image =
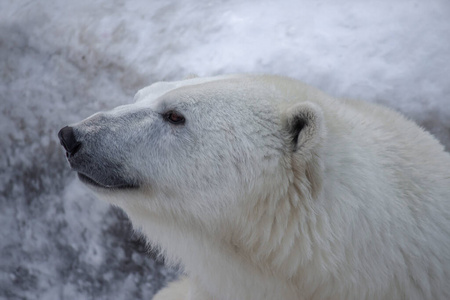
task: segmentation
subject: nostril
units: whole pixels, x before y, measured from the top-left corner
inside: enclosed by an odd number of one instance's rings
[[[61,144],[65,149],[66,150],[68,155],[73,155],[80,149],[81,143],[77,141],[72,127],[66,126],[59,131],[58,136],[60,140]]]

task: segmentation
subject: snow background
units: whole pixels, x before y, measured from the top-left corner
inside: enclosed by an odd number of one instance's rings
[[[61,127],[84,118],[95,112],[131,102],[137,90],[155,81],[180,79],[193,73],[203,76],[241,72],[282,74],[300,79],[335,96],[361,99],[385,104],[407,115],[436,135],[446,147],[450,150],[450,4],[449,0],[305,1],[196,1],[54,0],[50,1],[0,0],[0,299],[148,299],[169,280],[176,278],[177,270],[167,268],[151,253],[147,253],[141,238],[132,232],[128,219],[120,210],[97,200],[78,182],[66,163],[64,153],[57,140],[57,132]]]

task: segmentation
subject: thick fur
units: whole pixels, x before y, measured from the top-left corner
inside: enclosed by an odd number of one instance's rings
[[[115,182],[116,178],[140,186],[133,189],[105,188],[89,185],[100,197],[124,209],[135,225],[145,233],[151,244],[160,248],[167,259],[184,267],[187,277],[161,291],[154,299],[224,300],[375,299],[450,299],[450,156],[439,142],[412,122],[388,109],[368,103],[336,100],[313,88],[292,79],[273,76],[234,75],[209,78],[193,78],[178,82],[159,82],[138,92],[135,103],[97,114],[74,126],[76,136],[84,146],[77,155],[81,158],[73,166],[94,162],[95,166],[119,166],[102,170],[104,178],[95,173],[99,182]],[[172,124],[162,117],[167,111],[178,111],[187,121],[181,125]]]

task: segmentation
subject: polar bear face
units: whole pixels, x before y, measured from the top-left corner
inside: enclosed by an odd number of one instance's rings
[[[252,194],[271,190],[270,185],[276,187],[284,178],[291,152],[295,151],[298,142],[305,146],[308,139],[299,132],[307,133],[313,119],[307,113],[312,108],[283,107],[281,98],[269,87],[261,89],[261,83],[246,78],[227,78],[215,79],[194,79],[171,83],[157,83],[138,92],[134,104],[121,106],[107,112],[98,113],[73,126],[64,134],[59,133],[63,141],[73,139],[77,150],[71,153],[70,145],[65,145],[69,162],[80,178],[102,198],[125,209],[147,210],[159,215],[167,214],[177,218],[199,219],[203,222],[207,219],[218,220],[237,209],[242,209],[243,202],[248,200]]]

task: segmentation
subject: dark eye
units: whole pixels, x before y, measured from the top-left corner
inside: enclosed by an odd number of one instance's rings
[[[169,111],[163,114],[164,120],[176,125],[181,125],[185,123],[185,119],[183,115],[175,111]]]

